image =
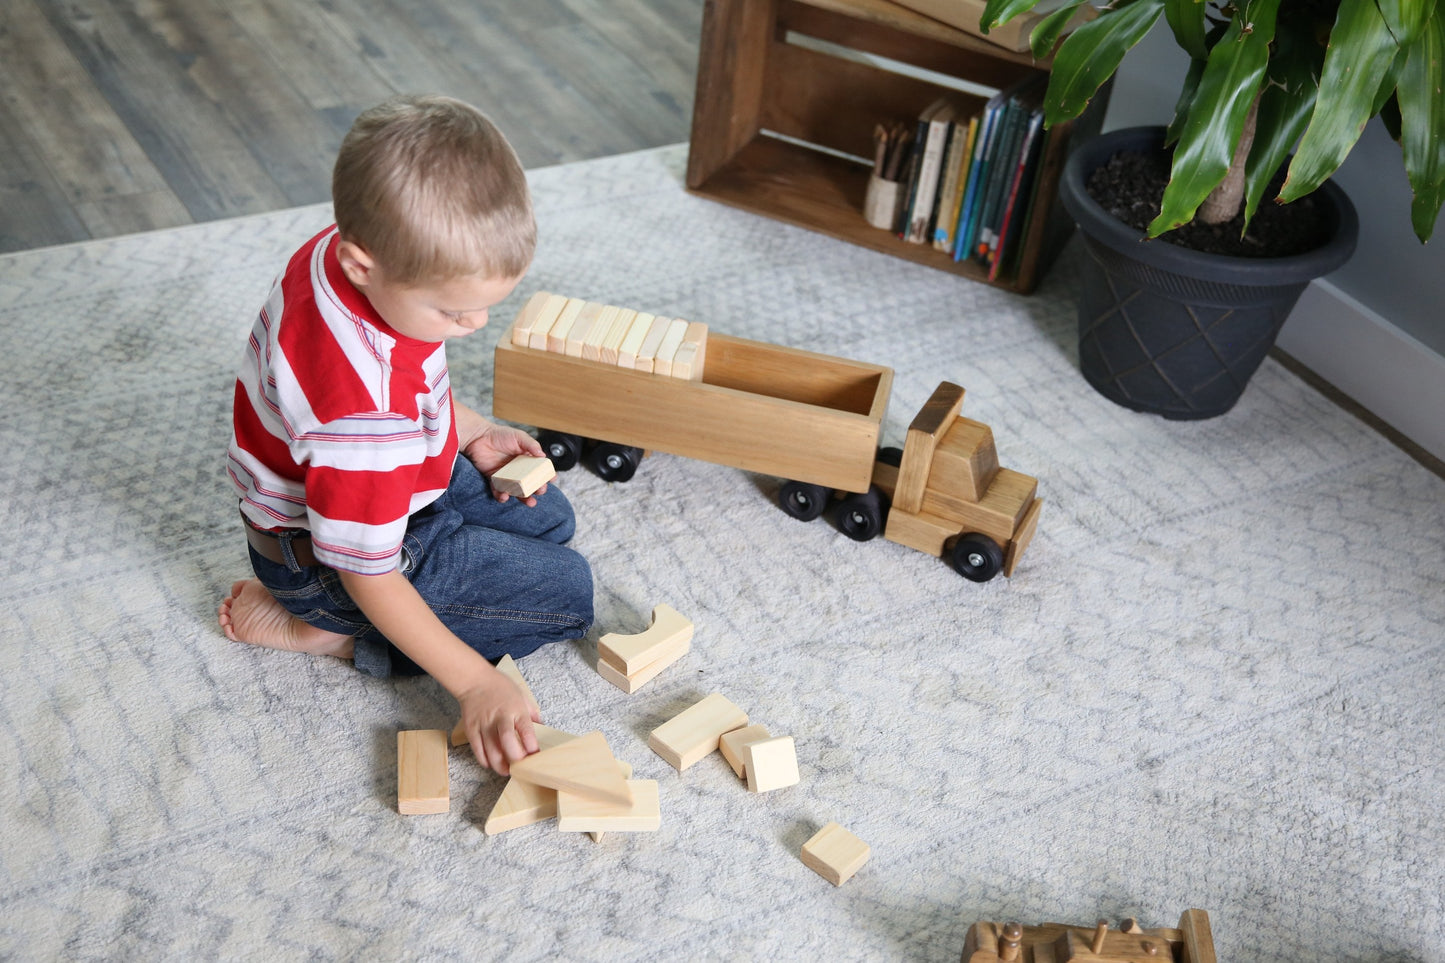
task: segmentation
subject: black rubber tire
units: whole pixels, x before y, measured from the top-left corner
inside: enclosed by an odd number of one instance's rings
[[[877,461],[895,467],[900,467],[903,456],[903,449],[893,446],[881,447],[877,450]]]
[[[779,492],[779,504],[783,511],[791,517],[804,521],[810,521],[820,516],[827,507],[832,492],[823,486],[795,481],[784,481]]]
[[[558,472],[567,471],[575,467],[581,457],[583,441],[579,435],[543,430],[538,433],[538,440],[548,458],[552,461],[554,467]]]
[[[835,516],[838,529],[844,534],[855,541],[866,542],[878,536],[883,531],[888,506],[886,498],[877,486],[872,486],[868,492],[848,495],[840,503]]]
[[[588,467],[603,480],[611,482],[626,482],[632,478],[642,458],[642,449],[608,442],[599,442],[586,454]]]
[[[1001,571],[1003,563],[1003,551],[997,543],[986,535],[971,533],[960,538],[953,548],[950,559],[952,567],[965,578],[975,582],[987,582],[993,578]]]

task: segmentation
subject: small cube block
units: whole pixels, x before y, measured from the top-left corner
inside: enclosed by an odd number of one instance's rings
[[[749,789],[754,792],[764,792],[796,785],[800,780],[793,736],[780,736],[746,743],[741,749]]]
[[[871,853],[867,844],[835,822],[830,822],[804,844],[801,854],[803,863],[837,887],[850,878],[866,863]]]
[[[398,732],[398,811],[403,814],[430,814],[448,812],[449,807],[448,735],[444,730],[409,730]]]
[[[556,471],[550,459],[540,456],[519,455],[495,471],[491,477],[491,483],[494,491],[522,498],[529,497],[544,484],[556,477]]]
[[[769,738],[770,734],[766,727],[760,724],[754,724],[723,734],[719,741],[719,751],[740,779],[746,777],[746,767],[742,749],[746,744]]]

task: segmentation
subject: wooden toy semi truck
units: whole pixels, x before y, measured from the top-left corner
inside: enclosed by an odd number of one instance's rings
[[[559,471],[582,461],[608,481],[630,480],[646,451],[666,452],[781,478],[780,505],[789,516],[810,521],[834,503],[839,530],[861,542],[881,534],[887,539],[944,558],[964,577],[981,583],[1001,572],[1011,575],[1036,530],[1041,507],[1035,478],[999,466],[990,428],[960,415],[964,389],[942,382],[911,423],[903,450],[877,447],[893,382],[890,368],[709,332],[699,338],[698,325],[541,292],[529,301],[495,349],[493,412],[497,417],[538,428],[538,438]]]
[[[1023,926],[1016,922],[976,922],[969,928],[961,963],[1217,963],[1208,913],[1192,908],[1182,914],[1177,928],[1144,929],[1133,919],[1124,920],[1118,928],[1112,928],[1102,919],[1093,927],[1051,923]]]

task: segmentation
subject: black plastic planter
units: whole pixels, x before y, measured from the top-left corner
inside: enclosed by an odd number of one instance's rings
[[[1180,420],[1216,417],[1232,409],[1267,353],[1307,283],[1340,267],[1352,255],[1358,232],[1357,214],[1344,192],[1329,181],[1315,193],[1329,209],[1336,226],[1331,242],[1313,251],[1292,257],[1251,259],[1199,253],[1145,235],[1117,220],[1090,197],[1084,187],[1091,173],[1118,152],[1161,150],[1165,128],[1145,127],[1113,131],[1081,143],[1067,163],[1059,188],[1063,203],[1079,227],[1092,262],[1085,266],[1084,286],[1079,298],[1080,366],[1084,376],[1101,394],[1124,407]]]

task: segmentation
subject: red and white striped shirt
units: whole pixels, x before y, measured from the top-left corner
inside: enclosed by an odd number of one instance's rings
[[[409,515],[435,500],[446,489],[458,449],[444,345],[410,339],[388,326],[342,272],[336,256],[337,232],[333,226],[310,240],[291,258],[254,324],[236,386],[228,470],[241,495],[243,515],[260,529],[309,528],[318,560],[331,567],[363,574],[381,574],[396,568]]]

